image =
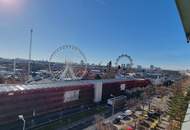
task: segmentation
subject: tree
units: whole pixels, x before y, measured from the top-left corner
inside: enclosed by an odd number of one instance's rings
[[[107,65],[109,72],[111,69],[112,65],[112,61],[109,61]]]
[[[181,123],[183,122],[186,111],[188,105],[188,101],[189,101],[186,97],[182,92],[178,91],[178,93],[175,93],[173,97],[172,97],[168,103],[168,109],[167,113],[170,117],[170,119],[173,125],[173,122],[176,122],[174,123],[178,122],[179,124],[183,124]],[[179,128],[182,126],[178,126]]]
[[[97,80],[102,79],[99,74],[96,74],[95,79]]]
[[[0,84],[3,84],[5,81],[2,76],[1,78],[0,76]]]

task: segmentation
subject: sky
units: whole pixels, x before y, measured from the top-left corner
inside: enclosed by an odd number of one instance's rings
[[[39,60],[48,60],[53,51],[61,45],[71,44],[80,48],[85,55],[89,63],[106,63],[111,60],[114,64],[117,57],[122,54],[127,54],[133,58],[134,65],[141,65],[145,67],[153,65],[167,69],[190,69],[190,45],[187,44],[184,32],[177,10],[174,0],[0,0],[0,57],[9,58],[28,58],[28,53],[30,34],[30,29],[33,28],[32,59]]]

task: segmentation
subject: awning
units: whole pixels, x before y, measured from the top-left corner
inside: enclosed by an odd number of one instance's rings
[[[190,0],[176,0],[176,3],[179,13],[181,19],[184,29],[187,39],[188,43],[190,40]]]

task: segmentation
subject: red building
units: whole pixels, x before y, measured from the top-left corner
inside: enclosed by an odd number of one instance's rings
[[[1,125],[13,123],[18,121],[18,115],[24,115],[25,119],[31,119],[34,115],[39,117],[51,113],[58,112],[66,110],[77,107],[84,106],[107,100],[110,96],[112,94],[116,96],[122,95],[124,91],[131,90],[137,88],[142,88],[147,86],[151,83],[147,80],[118,80],[112,79],[114,80],[93,80],[71,81],[64,81],[47,83],[22,85],[1,85],[0,88],[0,129]]]

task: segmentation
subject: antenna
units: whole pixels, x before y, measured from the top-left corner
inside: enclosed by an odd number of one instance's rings
[[[30,32],[30,41],[29,50],[29,54],[28,67],[28,79],[29,79],[31,68],[30,63],[31,65],[31,58],[32,44],[32,39],[33,29],[31,29]]]

